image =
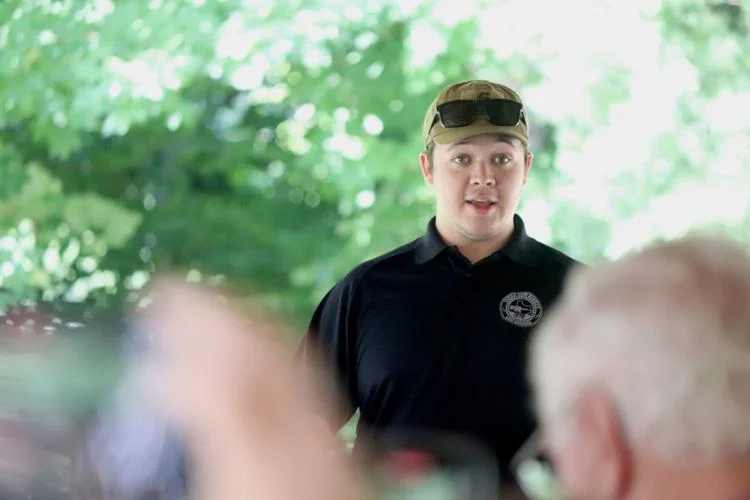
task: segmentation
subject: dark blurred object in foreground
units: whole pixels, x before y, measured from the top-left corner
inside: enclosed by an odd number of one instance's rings
[[[413,500],[427,498],[434,500],[497,500],[500,496],[500,487],[497,475],[497,462],[490,448],[481,443],[462,435],[426,431],[422,429],[410,432],[396,431],[379,436],[373,443],[370,450],[371,460],[369,467],[372,472],[378,494],[378,500]]]
[[[72,305],[65,308],[24,308],[10,311],[0,317],[0,499],[37,499],[64,500],[76,498],[126,500],[154,499],[177,500],[184,498],[184,468],[179,442],[133,390],[129,375],[133,363],[148,350],[147,338],[136,331],[123,315],[115,310],[89,314]]]

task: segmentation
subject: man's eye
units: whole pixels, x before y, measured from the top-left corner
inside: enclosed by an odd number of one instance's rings
[[[453,162],[460,165],[465,165],[469,163],[470,162],[470,158],[468,155],[464,154],[459,154],[453,158]]]
[[[507,155],[499,155],[495,157],[495,163],[503,165],[508,163],[511,161],[511,157]]]

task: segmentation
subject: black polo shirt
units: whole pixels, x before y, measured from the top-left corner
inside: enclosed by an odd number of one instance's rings
[[[460,433],[482,441],[494,451],[502,470],[534,428],[527,387],[525,362],[529,335],[561,291],[567,272],[576,261],[527,235],[521,218],[516,215],[514,233],[505,247],[473,265],[454,247],[447,246],[438,234],[433,217],[423,237],[356,267],[323,298],[313,315],[309,330],[299,351],[303,360],[311,354],[325,355],[346,400],[341,412],[330,419],[336,430],[359,408],[358,441],[391,429],[416,429]]]

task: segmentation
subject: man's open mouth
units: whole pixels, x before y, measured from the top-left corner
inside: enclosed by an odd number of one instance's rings
[[[467,200],[466,203],[468,203],[477,207],[484,208],[488,208],[495,205],[497,203],[496,201],[488,200]]]

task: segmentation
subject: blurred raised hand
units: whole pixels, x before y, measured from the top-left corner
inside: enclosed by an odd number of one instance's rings
[[[156,283],[152,290],[153,304],[139,319],[152,337],[152,348],[139,367],[139,380],[165,418],[183,432],[190,457],[193,499],[203,500],[251,498],[269,500],[359,500],[368,496],[348,455],[339,451],[335,435],[324,430],[323,424],[307,411],[315,389],[295,372],[290,348],[283,324],[257,311],[239,311],[232,302],[218,297],[216,292],[167,277]]]

